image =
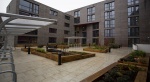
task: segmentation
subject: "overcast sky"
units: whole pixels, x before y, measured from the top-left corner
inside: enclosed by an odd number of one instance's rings
[[[103,1],[105,0],[34,0],[44,4],[59,10],[64,12],[72,10],[78,8],[88,5],[98,2]],[[1,3],[0,8],[0,12],[6,13],[4,12],[6,12],[6,8],[8,4],[9,4],[11,0],[0,0],[0,5]]]

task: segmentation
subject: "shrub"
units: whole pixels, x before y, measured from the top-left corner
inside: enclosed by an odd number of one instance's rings
[[[145,57],[146,55],[146,53],[142,51],[138,50],[133,51],[131,54],[130,52],[130,56],[135,57]]]
[[[45,50],[41,48],[37,48],[36,51],[43,53],[47,53],[46,52]]]
[[[43,48],[44,45],[38,45],[38,48]]]
[[[135,62],[135,60],[133,56],[130,56],[126,58],[123,58],[123,61],[125,61],[128,62],[126,61]]]
[[[109,82],[114,82],[114,77],[113,79],[109,73],[107,73],[103,76],[105,76],[104,79],[104,81]]]
[[[116,48],[120,48],[120,45],[112,43],[111,44],[110,42],[109,47],[116,49]]]
[[[83,55],[85,55],[89,53],[82,52],[72,51],[68,51],[71,53]]]
[[[117,80],[117,82],[129,82],[130,77],[126,75],[121,76],[123,77],[118,77]]]

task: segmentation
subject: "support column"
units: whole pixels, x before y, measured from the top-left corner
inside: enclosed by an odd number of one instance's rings
[[[8,41],[8,43],[6,43],[12,47],[14,47],[14,43],[15,37],[14,35],[8,35],[7,39]]]
[[[70,43],[70,39],[68,37],[68,47]]]
[[[82,47],[82,38],[80,38],[80,47]]]

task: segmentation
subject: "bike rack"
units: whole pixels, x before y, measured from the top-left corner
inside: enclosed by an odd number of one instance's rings
[[[13,74],[12,80],[13,82],[17,82],[17,75],[15,71],[14,59],[13,59],[12,48],[10,46],[9,49],[6,50],[3,50],[3,48],[0,50],[0,55],[4,55],[4,57],[1,58],[2,59],[2,61],[0,61],[0,66],[2,66],[2,65],[11,65],[11,70],[1,71],[0,74],[11,73]],[[3,59],[7,58],[7,59],[10,58],[10,62],[3,62]],[[9,55],[9,57],[7,57]],[[6,57],[5,56],[6,56]]]
[[[13,75],[13,80],[12,78],[13,82],[17,82],[17,76],[16,72],[11,70],[6,70],[8,71],[4,71],[0,72],[0,74],[8,73],[12,73]]]

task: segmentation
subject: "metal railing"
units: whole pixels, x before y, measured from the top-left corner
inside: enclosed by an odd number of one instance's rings
[[[2,67],[2,65],[10,65],[11,67],[11,69],[9,70],[0,71],[0,76],[2,74],[11,73],[12,75],[12,82],[17,82],[17,75],[15,71],[14,58],[13,60],[12,48],[10,47],[4,50],[3,48],[1,49],[0,50],[0,67]],[[10,61],[8,62],[4,61],[4,59],[8,59],[6,60],[10,59]]]

